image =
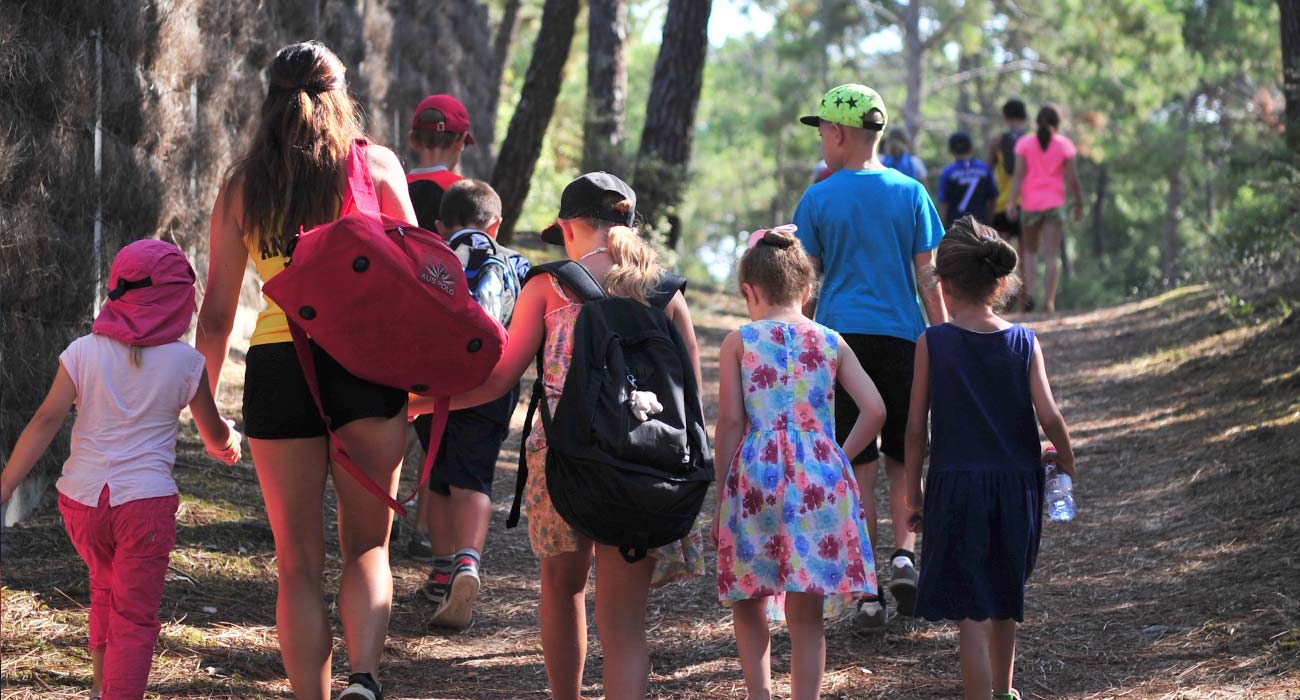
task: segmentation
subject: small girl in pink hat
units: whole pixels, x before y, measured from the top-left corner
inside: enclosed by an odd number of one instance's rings
[[[47,397],[20,436],[0,479],[0,504],[6,503],[61,427],[74,403],[77,409],[69,455],[57,484],[59,506],[70,540],[90,570],[89,646],[93,668],[92,698],[107,700],[139,700],[144,694],[160,624],[157,616],[170,553],[176,538],[177,487],[172,475],[180,411],[188,404],[208,454],[229,465],[239,461],[241,436],[218,413],[206,376],[203,356],[181,340],[195,311],[195,273],[178,247],[158,240],[140,240],[123,247],[111,264],[109,295],[93,325],[93,333],[74,340],[59,357],[59,368]]]

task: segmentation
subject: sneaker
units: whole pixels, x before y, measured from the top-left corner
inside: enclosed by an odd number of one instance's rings
[[[919,573],[914,563],[913,553],[899,549],[892,558],[892,572],[888,587],[890,593],[895,599],[897,606],[898,614],[909,617],[914,615],[919,578]]]
[[[432,561],[434,557],[433,550],[427,533],[414,530],[408,541],[407,548],[407,553],[410,558],[423,562]]]
[[[462,628],[468,626],[472,618],[475,601],[481,586],[477,553],[472,550],[463,550],[458,552],[455,561],[455,567],[451,575],[449,589],[442,603],[437,607],[430,621],[432,625],[457,628]]]
[[[348,685],[337,700],[383,700],[383,695],[379,684],[370,673],[353,673],[348,676]]]
[[[434,605],[435,613],[445,600],[450,589],[453,567],[451,559],[435,558],[433,566],[428,575],[424,584],[419,589],[424,598]]]
[[[868,630],[881,630],[886,627],[888,620],[888,613],[883,600],[878,598],[871,599],[857,599],[857,611],[853,619],[854,626]]]

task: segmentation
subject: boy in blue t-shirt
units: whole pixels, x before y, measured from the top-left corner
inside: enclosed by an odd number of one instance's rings
[[[968,213],[982,223],[988,223],[999,193],[991,168],[983,162],[973,157],[973,143],[968,133],[957,131],[949,137],[949,151],[955,160],[941,172],[938,185],[938,210],[945,229],[955,221]]]
[[[923,184],[883,164],[877,151],[888,119],[882,99],[873,89],[856,83],[835,87],[823,97],[817,114],[801,118],[801,122],[818,128],[823,155],[833,174],[806,189],[793,216],[799,239],[822,272],[820,296],[804,312],[840,334],[862,363],[885,402],[887,415],[878,447],[874,441],[859,455],[849,455],[861,492],[870,538],[876,542],[875,484],[881,452],[890,484],[890,507],[895,545],[889,589],[903,615],[912,615],[919,576],[915,564],[916,535],[907,528],[910,515],[904,496],[904,438],[909,408],[916,341],[927,325],[917,300],[919,294],[931,324],[946,322],[946,310],[933,278],[932,255],[945,229]],[[844,440],[859,414],[855,403],[843,390],[836,391],[835,410],[837,440]],[[888,621],[883,597],[859,600],[858,625],[880,628]]]

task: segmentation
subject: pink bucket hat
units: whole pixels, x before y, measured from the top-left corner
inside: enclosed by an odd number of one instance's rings
[[[155,239],[144,239],[128,244],[117,253],[110,268],[108,296],[93,324],[93,332],[112,338],[128,345],[155,346],[178,340],[188,327],[195,311],[195,273],[182,251],[173,244]]]

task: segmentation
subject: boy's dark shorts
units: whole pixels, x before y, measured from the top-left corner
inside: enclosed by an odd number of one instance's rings
[[[904,442],[914,369],[915,343],[891,336],[854,334],[841,334],[881,394],[886,411],[886,419],[880,435],[879,447],[874,439],[859,455],[848,455],[852,465],[874,463],[882,451],[887,457],[900,461],[904,460]],[[835,399],[836,440],[842,444],[852,429],[859,414],[857,406],[850,394],[837,384]]]
[[[492,496],[492,484],[501,447],[508,433],[508,424],[488,418],[473,410],[463,410],[450,412],[429,481],[430,491],[450,496],[450,485]],[[432,419],[431,415],[426,414],[419,417],[413,424],[423,449],[428,450]]]
[[[1019,219],[1012,221],[1007,218],[1005,211],[999,211],[993,217],[990,225],[1005,238],[1009,239],[1017,237],[1021,235],[1021,223]]]
[[[294,347],[290,342],[254,345],[247,351],[243,400],[243,412],[246,436],[256,439],[288,439],[321,437],[327,434],[326,426],[312,397]],[[334,430],[357,419],[375,417],[390,419],[404,410],[408,398],[405,390],[375,384],[354,376],[315,344],[311,343],[323,408]]]

